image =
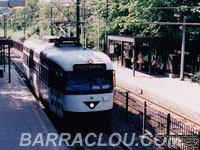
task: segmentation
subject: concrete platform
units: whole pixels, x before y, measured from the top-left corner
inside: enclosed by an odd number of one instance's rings
[[[164,107],[185,117],[188,118],[197,123],[200,124],[200,85],[195,83],[192,83],[188,81],[182,81],[181,82],[179,78],[171,78],[163,76],[151,76],[147,74],[136,71],[136,75],[137,76],[133,77],[133,73],[131,69],[121,67],[115,63],[113,64],[115,71],[116,69],[116,79],[117,85],[118,85],[125,88],[130,90],[131,91],[141,93],[142,90],[142,92],[144,97],[146,97],[158,104],[164,106]]]
[[[5,150],[42,150],[46,149],[51,150],[65,150],[68,148],[63,144],[60,146],[55,146],[51,143],[48,144],[48,146],[41,146],[41,144],[36,144],[33,146],[28,146],[20,147],[20,142],[22,133],[31,133],[31,143],[32,145],[38,133],[41,133],[43,138],[44,144],[45,144],[48,133],[58,133],[54,127],[41,108],[36,100],[32,95],[29,90],[16,72],[11,66],[12,75],[11,79],[12,79],[11,83],[8,83],[8,74],[7,76],[8,70],[4,74],[4,78],[0,78],[0,149]],[[25,140],[24,143],[28,143]]]

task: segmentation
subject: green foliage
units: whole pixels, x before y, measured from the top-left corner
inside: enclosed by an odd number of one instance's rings
[[[22,42],[23,42],[27,39],[25,37],[21,37],[20,40]]]
[[[167,37],[175,41],[181,41],[182,32],[179,28],[179,26],[166,25],[144,24],[142,23],[151,22],[174,22],[183,21],[183,16],[187,16],[187,22],[199,22],[200,8],[190,9],[154,9],[157,7],[166,7],[189,6],[200,6],[200,2],[199,4],[198,1],[180,0],[165,0],[167,1],[159,0],[153,0],[149,1],[145,0],[109,0],[108,17],[108,23],[106,26],[106,0],[87,0],[87,2],[99,3],[94,5],[86,4],[86,12],[85,17],[87,20],[90,16],[103,7],[105,8],[95,15],[89,22],[85,24],[86,34],[87,39],[88,37],[88,42],[93,48],[97,48],[98,38],[98,16],[100,16],[100,36],[101,50],[103,47],[103,41],[105,38],[105,30],[107,30],[109,35],[129,35],[152,36]],[[7,21],[8,35],[13,39],[19,40],[24,38],[37,37],[48,34],[50,34],[51,7],[53,5],[50,3],[43,2],[39,0],[26,0],[26,8],[21,10],[13,9],[10,15],[11,16],[7,16]],[[58,4],[57,6],[53,6],[53,20],[68,21],[76,22],[76,8],[75,4],[76,0],[71,0],[72,5],[69,7],[63,4]],[[186,43],[193,42],[197,42],[200,38],[200,28],[197,26],[187,26],[187,39]],[[53,32],[55,35],[59,35],[59,31],[56,25],[53,25]],[[71,34],[75,35],[75,24],[71,24]],[[178,19],[174,17],[175,13],[181,13],[181,18]],[[67,33],[69,28],[65,25],[62,25],[62,27]],[[0,24],[0,28],[3,29],[3,18],[1,18]],[[55,0],[52,2],[66,2],[66,0]],[[84,21],[82,12],[81,8],[81,21]],[[36,34],[36,29],[39,29],[40,31],[39,35]],[[62,12],[57,8],[58,6],[62,11]],[[82,8],[82,3],[79,7]],[[26,32],[24,33],[24,28]]]
[[[122,35],[131,35],[150,36],[167,37],[175,42],[180,42],[182,37],[182,32],[179,28],[179,26],[171,25],[166,25],[144,24],[142,23],[151,22],[182,22],[185,15],[188,22],[198,22],[199,18],[200,8],[190,9],[154,9],[157,7],[170,7],[193,6],[199,6],[200,4],[198,1],[194,1],[184,0],[186,1],[176,0],[172,1],[168,0],[165,1],[161,0],[153,0],[149,1],[143,0],[119,0],[121,1],[113,0],[109,0],[110,3],[114,3],[111,5],[109,5],[109,14],[108,18],[109,22],[108,26],[105,28],[105,23],[101,25],[101,42],[105,37],[105,29],[107,28],[108,34],[117,35],[121,34]],[[197,41],[200,37],[200,28],[197,26],[187,26],[187,32],[186,30],[187,36],[186,34],[187,39],[186,43]],[[91,37],[91,41],[96,34],[98,29],[96,23],[90,23],[90,26],[87,26],[87,29],[89,29],[88,37]],[[92,10],[94,12],[106,5],[94,5]],[[101,16],[101,20],[105,22],[105,9]],[[174,13],[180,13],[181,17],[179,19],[174,17]],[[90,1],[98,2],[94,0]],[[105,0],[103,1],[105,4]]]
[[[27,38],[29,38],[36,35],[36,29],[39,28],[41,32],[40,35],[50,34],[50,5],[51,7],[50,3],[45,3],[38,0],[26,0],[26,8],[22,9],[12,9],[11,14],[7,15],[7,26],[8,36],[13,39],[23,41]],[[3,22],[3,18],[1,18],[1,21],[0,27],[3,31],[4,24],[2,22]]]
[[[196,72],[198,73],[194,73],[196,74],[192,77],[191,78],[192,81],[198,83],[200,83],[200,72]]]

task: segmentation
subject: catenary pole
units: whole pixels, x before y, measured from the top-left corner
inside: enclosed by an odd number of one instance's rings
[[[185,53],[185,45],[186,31],[186,26],[187,25],[183,24],[183,28],[182,41],[181,57],[181,62],[180,75],[180,79],[181,81],[184,80],[184,59],[185,55],[184,57]],[[183,23],[187,22],[186,21],[186,15],[183,20]]]
[[[80,23],[80,12],[79,8],[80,0],[77,0],[76,5],[76,12],[77,16],[76,25],[76,32],[77,44],[80,44],[80,33],[79,29]]]

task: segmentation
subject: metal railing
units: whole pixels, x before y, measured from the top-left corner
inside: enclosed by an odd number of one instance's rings
[[[199,150],[200,144],[200,124],[198,124],[182,116],[181,115],[171,111],[166,108],[155,103],[138,94],[136,94],[125,89],[121,87],[117,86],[114,93],[115,95],[115,101],[120,101],[123,105],[124,106],[126,111],[125,116],[127,121],[131,121],[141,132],[143,134],[147,133],[151,133],[154,137],[160,134],[164,135],[163,137],[167,137],[167,141],[165,147],[166,149],[170,149],[191,150],[191,149],[195,150]],[[138,113],[133,113],[136,112]]]
[[[23,52],[23,43],[13,40],[12,39],[13,47],[14,48],[22,52]]]

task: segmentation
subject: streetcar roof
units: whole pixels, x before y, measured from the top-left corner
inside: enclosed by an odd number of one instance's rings
[[[89,60],[91,59],[95,65],[96,64],[102,63],[106,64],[106,68],[107,70],[111,70],[113,69],[111,60],[110,59],[107,55],[101,52],[86,48],[74,46],[68,46],[58,47],[54,46],[54,43],[48,43],[44,41],[40,40],[34,40],[32,41],[28,41],[24,43],[25,46],[37,53],[40,54],[42,53],[43,56],[57,64],[65,71],[73,71],[73,65],[76,64],[89,64]]]

